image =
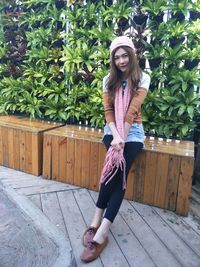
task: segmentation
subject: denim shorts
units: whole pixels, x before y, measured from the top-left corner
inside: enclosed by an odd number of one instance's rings
[[[128,136],[126,140],[126,142],[139,142],[144,143],[145,134],[144,133],[143,125],[138,123],[133,123],[129,131]],[[104,136],[107,135],[112,135],[112,133],[107,123],[104,127]]]

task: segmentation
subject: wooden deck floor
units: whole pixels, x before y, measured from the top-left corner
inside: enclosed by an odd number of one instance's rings
[[[155,266],[160,267],[177,267],[181,266],[188,267],[200,267],[200,219],[190,212],[189,217],[181,217],[171,212],[130,201],[124,200],[119,213],[114,223],[111,228],[109,236],[109,244],[97,260],[87,265],[97,267],[103,266],[106,267],[147,267]],[[13,188],[18,192],[25,195],[34,202],[37,206],[63,233],[70,241],[78,266],[87,266],[80,261],[79,256],[83,248],[81,240],[82,234],[86,226],[90,223],[94,210],[97,193],[92,191],[61,183],[47,180],[3,167],[0,167],[0,179],[4,186],[9,186]]]

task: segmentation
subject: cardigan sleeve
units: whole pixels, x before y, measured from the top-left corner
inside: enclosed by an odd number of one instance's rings
[[[129,122],[127,123],[132,124],[134,122],[134,118],[137,117],[138,113],[139,111],[140,113],[141,106],[144,101],[145,98],[147,94],[147,90],[144,88],[139,88],[135,93],[132,99],[127,112],[125,118],[125,122]]]
[[[114,122],[115,122],[114,109],[114,107],[110,100],[110,97],[108,92],[104,92],[103,95],[104,110],[105,118],[107,123]]]
[[[150,83],[150,76],[147,74],[143,72],[142,75],[141,80],[139,83],[139,87],[136,92],[135,92],[131,101],[127,112],[125,118],[125,122],[127,122],[130,124],[132,124],[140,111],[141,110],[141,106],[143,103],[148,91]]]

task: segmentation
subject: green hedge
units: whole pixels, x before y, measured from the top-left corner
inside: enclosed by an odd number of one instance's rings
[[[0,2],[0,92],[0,113],[21,113],[32,117],[63,121],[70,123],[86,123],[95,127],[102,127],[104,123],[104,118],[102,100],[102,79],[109,69],[109,45],[114,36],[125,34],[129,35],[133,40],[141,67],[151,75],[151,87],[142,109],[145,131],[158,136],[168,137],[172,136],[181,138],[190,136],[195,126],[194,118],[199,115],[199,94],[195,94],[195,88],[200,85],[200,77],[198,67],[200,52],[200,25],[198,0],[163,1],[159,0],[153,1],[118,1],[114,4],[110,1],[87,1],[87,5],[80,1],[66,7],[66,1],[50,0],[22,0],[20,5],[14,0]]]

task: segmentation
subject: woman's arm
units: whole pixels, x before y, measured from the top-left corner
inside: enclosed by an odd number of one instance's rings
[[[110,122],[109,125],[109,127],[111,131],[113,136],[113,141],[112,139],[111,145],[117,147],[115,148],[120,148],[121,146],[123,147],[125,142],[124,141],[119,134],[117,130],[116,126],[114,122]]]
[[[143,103],[148,91],[147,90],[147,89],[140,87],[135,93],[135,94],[132,99],[128,109],[127,113],[125,117],[125,122],[132,124],[134,121],[134,119],[137,115],[141,108],[142,103]]]
[[[112,139],[111,145],[117,147],[115,148],[119,148],[119,146],[123,146],[124,145],[124,141],[119,134],[116,127],[114,113],[114,107],[111,102],[109,96],[108,92],[104,92],[103,95],[104,110],[106,122],[107,122],[111,131],[113,136],[113,141]]]

